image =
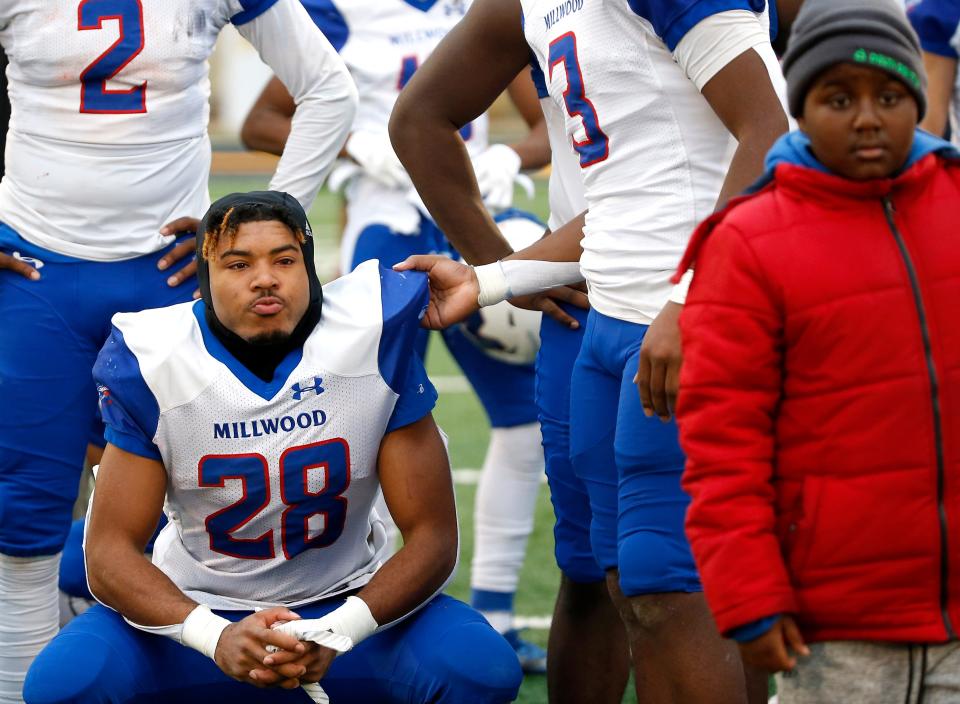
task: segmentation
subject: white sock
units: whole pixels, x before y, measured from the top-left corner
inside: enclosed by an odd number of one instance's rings
[[[471,587],[475,590],[511,593],[516,591],[528,539],[533,528],[535,505],[544,471],[544,462],[539,424],[532,423],[513,427],[492,429],[490,441],[476,495],[474,523],[475,533],[475,546],[471,572]]]
[[[59,554],[33,558],[16,557],[0,554],[0,626],[0,704],[22,703],[22,690],[27,671],[34,658],[57,633],[59,623],[58,574],[60,558]]]

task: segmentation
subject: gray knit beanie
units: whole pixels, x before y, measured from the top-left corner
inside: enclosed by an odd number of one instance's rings
[[[805,0],[793,27],[786,53],[783,58],[783,69],[787,82],[789,110],[794,117],[801,116],[806,94],[814,81],[823,71],[838,63],[847,62],[884,70],[905,84],[917,101],[920,119],[926,111],[926,78],[919,41],[898,0]]]

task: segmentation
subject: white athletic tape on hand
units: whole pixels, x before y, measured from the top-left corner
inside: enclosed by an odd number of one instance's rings
[[[318,619],[304,619],[274,624],[272,628],[295,637],[299,640],[313,642],[341,653],[347,652],[355,645],[375,631],[378,625],[365,602],[357,597],[351,596],[337,609]],[[301,686],[316,704],[329,704],[329,699],[318,683],[306,683]],[[276,652],[278,648],[269,645],[265,648],[269,652]]]
[[[224,629],[232,623],[228,620],[215,614],[206,605],[198,605],[187,617],[183,623],[181,635],[181,643],[194,649],[213,659],[218,642]]]
[[[325,628],[318,628],[317,624],[321,619],[308,619],[274,624],[272,628],[286,634],[291,635],[301,641],[309,641],[336,651],[340,653],[348,652],[353,647],[354,643],[349,637],[335,633]],[[267,645],[266,650],[271,653],[280,651],[279,647],[272,645]]]
[[[509,293],[509,289],[506,277],[503,270],[502,262],[498,261],[490,264],[473,267],[479,285],[478,304],[482,307],[493,305],[506,299]]]

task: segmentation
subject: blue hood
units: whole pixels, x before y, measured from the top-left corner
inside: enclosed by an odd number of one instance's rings
[[[774,171],[777,165],[787,163],[815,170],[824,173],[833,173],[817,159],[810,148],[810,141],[806,134],[797,129],[779,138],[767,155],[765,161],[765,175],[748,190],[748,194],[757,191],[772,180]],[[950,143],[917,128],[911,150],[906,163],[898,175],[929,154],[937,153],[951,159],[960,159],[960,151]]]

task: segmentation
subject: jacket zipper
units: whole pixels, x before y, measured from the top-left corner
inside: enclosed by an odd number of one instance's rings
[[[917,273],[902,235],[894,221],[894,206],[889,196],[885,196],[882,200],[886,220],[896,242],[908,273],[915,303],[918,314],[931,390],[931,400],[934,424],[937,470],[937,499],[941,545],[940,550],[940,602],[941,614],[948,636],[951,640],[956,638],[948,610],[948,547],[947,517],[944,501],[945,465],[939,385],[934,361],[928,321],[919,284]]]

